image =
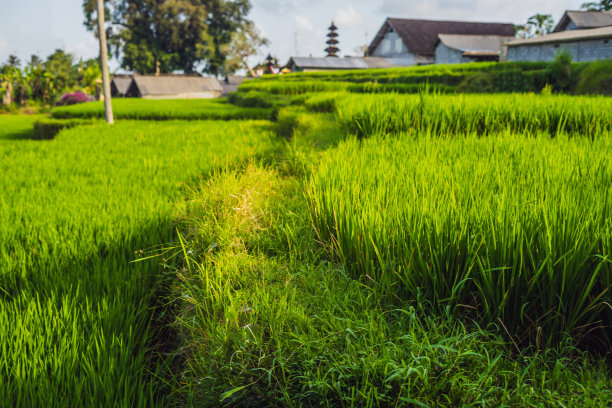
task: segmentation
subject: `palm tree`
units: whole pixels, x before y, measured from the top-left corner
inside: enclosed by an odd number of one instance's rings
[[[530,17],[525,25],[530,29],[531,36],[538,36],[545,35],[551,32],[554,22],[552,15],[548,14],[537,14]]]
[[[591,2],[583,3],[581,7],[589,11],[611,11],[612,9],[612,0],[601,0],[598,2]]]

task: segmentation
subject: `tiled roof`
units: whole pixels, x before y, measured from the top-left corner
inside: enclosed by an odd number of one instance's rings
[[[147,95],[170,95],[187,93],[208,92],[212,91],[223,92],[223,89],[216,78],[191,75],[133,75],[134,83],[142,96]]]
[[[439,34],[483,35],[514,36],[514,25],[505,23],[486,23],[474,22],[442,21],[407,19],[388,18],[379,31],[369,48],[369,54],[372,55],[384,37],[389,31],[394,30],[399,35],[410,52],[414,54],[429,56],[433,56],[435,43]]]
[[[580,40],[584,40],[604,38],[612,38],[612,26],[592,29],[575,30],[563,31],[528,39],[523,39],[511,41],[505,44],[509,47],[523,45],[527,45],[547,43],[568,42]]]
[[[586,29],[603,27],[612,25],[612,12],[608,11],[566,11],[553,32],[560,32],[566,30],[570,22],[573,22],[578,29]]]
[[[505,42],[513,40],[515,36],[502,36],[490,35],[486,36],[478,35],[464,35],[440,34],[438,37],[438,41],[450,48],[460,51],[466,55],[499,55],[501,51],[502,47]]]

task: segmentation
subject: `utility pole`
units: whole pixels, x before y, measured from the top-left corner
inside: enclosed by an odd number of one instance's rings
[[[114,123],[111,100],[110,78],[108,68],[108,63],[106,35],[104,16],[104,7],[103,0],[97,0],[98,34],[100,45],[100,66],[102,74],[103,90],[106,122],[110,125]]]

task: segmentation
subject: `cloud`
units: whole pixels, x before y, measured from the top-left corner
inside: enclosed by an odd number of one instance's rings
[[[520,21],[527,16],[537,13],[553,13],[557,19],[563,10],[578,8],[580,2],[573,0],[539,0],[535,2],[531,0],[514,0],[510,3],[506,0],[431,0],[427,1],[415,0],[378,0],[378,11],[386,16],[393,17],[439,19],[458,19],[468,21],[498,21],[507,22],[515,20],[515,22]]]
[[[260,10],[271,14],[278,15],[283,15],[296,12],[304,7],[304,0],[253,0],[252,3],[254,9]],[[308,6],[308,7],[312,7],[317,5],[321,0],[310,0]]]
[[[351,5],[347,5],[347,6],[338,10],[335,16],[334,20],[337,25],[341,28],[350,28],[362,26],[364,22],[364,16],[359,12]]]
[[[81,57],[85,59],[92,58],[96,58],[99,54],[99,47],[98,43],[95,39],[93,33],[90,38],[74,42],[70,42],[66,44],[66,51],[72,54],[79,59]]]
[[[314,27],[310,20],[306,17],[304,16],[298,15],[294,17],[298,28],[300,28],[306,31],[313,32],[314,32]]]
[[[328,22],[324,25],[315,25],[309,18],[302,15],[296,15],[295,17],[296,28],[294,40],[297,46],[295,52],[301,55],[316,55],[321,54],[326,46],[325,43],[325,35]]]

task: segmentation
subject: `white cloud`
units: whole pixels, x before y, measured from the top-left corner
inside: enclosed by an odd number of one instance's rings
[[[347,5],[346,7],[339,9],[336,13],[334,20],[337,25],[341,28],[345,28],[359,27],[363,25],[364,20],[364,16],[359,12],[351,5]]]
[[[98,43],[95,39],[92,33],[91,38],[83,39],[79,41],[75,42],[70,42],[66,44],[66,51],[72,54],[77,58],[89,59],[90,58],[96,58],[99,54],[99,47]]]
[[[306,17],[301,15],[298,15],[294,17],[298,28],[305,30],[305,31],[314,32],[314,27],[310,20]]]

